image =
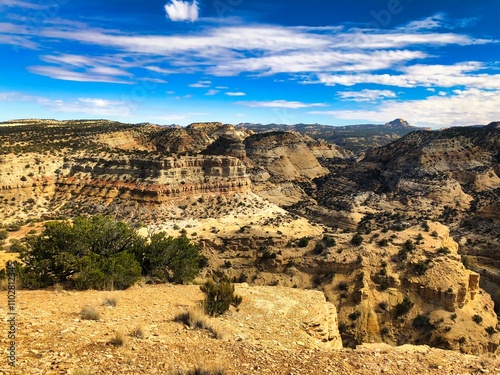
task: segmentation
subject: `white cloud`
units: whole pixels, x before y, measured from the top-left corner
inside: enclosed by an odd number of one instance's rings
[[[339,119],[352,120],[383,122],[390,118],[399,117],[404,118],[412,124],[423,126],[441,127],[457,125],[487,124],[500,118],[500,90],[488,90],[470,89],[468,90],[454,90],[453,95],[441,96],[437,95],[424,99],[401,102],[395,101],[383,101],[380,106],[372,110],[349,110],[327,111],[311,111],[310,114],[319,115],[330,115]]]
[[[264,74],[293,73],[309,73],[330,71],[370,71],[390,68],[397,64],[426,57],[426,54],[420,51],[394,50],[396,51],[376,51],[371,53],[346,51],[347,52],[327,51],[307,51],[289,52],[285,55],[275,55],[264,57],[257,57],[234,59],[230,59],[210,68],[209,72],[215,75],[226,76],[233,76],[245,72],[260,72]]]
[[[405,31],[412,31],[427,30],[439,28],[445,26],[445,14],[439,13],[421,20],[411,22],[404,26],[400,28]]]
[[[189,87],[196,88],[207,88],[211,86],[211,81],[198,81],[198,82],[193,84],[189,84]]]
[[[191,3],[187,1],[173,0],[169,3],[164,6],[168,18],[172,21],[189,21],[193,22],[197,20],[199,16],[199,11],[197,1],[195,0]]]
[[[242,92],[226,92],[226,95],[231,96],[246,96],[246,93]]]
[[[32,2],[20,0],[3,0],[0,4],[0,9],[2,9],[2,7],[14,7],[27,9],[36,10],[40,10],[44,9],[44,5],[42,4],[36,4]],[[49,5],[45,5],[46,8]]]
[[[238,104],[253,107],[279,108],[295,109],[313,107],[318,107],[327,106],[327,104],[321,103],[306,103],[295,101],[277,100],[272,101],[241,101],[236,103]]]
[[[85,72],[79,72],[73,71],[67,68],[58,67],[52,66],[32,66],[27,68],[30,72],[49,77],[61,80],[73,81],[82,82],[103,82],[112,83],[127,84],[131,84],[134,82],[127,81],[108,75],[93,71]]]
[[[461,86],[471,88],[485,88],[493,89],[500,88],[500,74],[478,73],[486,67],[480,62],[471,61],[452,65],[413,65],[400,69],[401,74],[340,74],[336,75],[324,74],[318,74],[318,82],[302,82],[305,83],[321,83],[330,86],[340,85],[347,86],[353,86],[357,84],[375,84],[391,86],[411,88],[418,87],[444,87],[448,88],[457,86]]]
[[[212,96],[217,94],[221,91],[219,90],[211,89],[204,95],[208,96]]]
[[[128,69],[132,68],[122,57],[132,54],[140,67],[166,74],[203,72],[215,75],[237,75],[243,73],[272,74],[287,73],[309,73],[326,74],[337,71],[360,72],[394,68],[428,56],[427,48],[449,45],[468,45],[493,43],[497,41],[473,38],[464,34],[423,30],[412,25],[413,30],[375,30],[347,29],[343,27],[324,28],[318,27],[293,27],[262,25],[239,25],[223,26],[211,24],[199,32],[167,35],[148,35],[126,34],[116,30],[99,29],[74,25],[41,27],[32,34],[20,25],[0,22],[0,34],[27,38],[32,36],[43,37],[44,43],[58,43],[65,40],[113,49],[120,61],[114,64],[111,56],[107,56],[107,64]],[[65,64],[69,63],[60,59],[52,64]],[[427,20],[428,27],[435,21]],[[152,67],[160,65],[161,69]]]
[[[165,84],[169,82],[162,79],[157,78],[143,77],[145,78],[141,78],[138,80],[149,82],[160,84]]]
[[[396,98],[396,93],[392,91],[388,90],[372,90],[367,89],[360,91],[351,91],[339,92],[338,95],[341,99],[350,100],[358,102],[371,102],[376,101],[380,99],[387,98]]]
[[[247,73],[255,76],[287,74],[290,81],[299,77],[309,83],[350,86],[358,84],[373,84],[408,88],[421,87],[500,88],[500,75],[487,72],[484,64],[477,62],[464,62],[450,66],[414,64],[422,59],[439,57],[439,47],[453,45],[497,44],[499,41],[476,38],[463,33],[439,31],[451,27],[443,15],[439,14],[411,23],[397,29],[357,29],[340,26],[314,27],[299,27],[264,25],[245,25],[233,22],[226,26],[214,22],[206,24],[201,31],[186,31],[182,33],[146,35],[92,27],[60,20],[64,27],[57,27],[56,20],[32,32],[21,24],[0,22],[0,43],[25,43],[26,47],[37,48],[32,39],[45,45],[40,47],[55,48],[67,40],[69,45],[84,44],[114,52],[100,56],[83,56],[68,54],[40,56],[43,63],[28,68],[31,72],[56,79],[91,82],[133,83],[142,78],[137,69],[144,69],[148,74],[145,79],[160,80],[164,74],[193,73],[218,76],[235,76]],[[197,18],[198,2],[173,0],[165,6],[168,15],[177,20]],[[201,81],[189,87],[210,88],[213,82]],[[8,0],[14,4],[18,0]],[[380,74],[382,70],[390,73]]]

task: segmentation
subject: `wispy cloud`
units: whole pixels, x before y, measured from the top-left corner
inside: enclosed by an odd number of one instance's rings
[[[219,90],[211,89],[204,95],[208,96],[212,96],[217,94],[221,91]]]
[[[211,86],[212,82],[210,81],[199,81],[193,84],[189,84],[189,87],[196,88],[207,88]]]
[[[434,15],[421,20],[414,21],[400,28],[406,31],[411,31],[430,30],[438,28],[445,26],[445,22],[446,16],[442,13],[438,13]]]
[[[236,103],[238,104],[253,107],[277,108],[297,109],[301,108],[318,107],[328,106],[324,103],[305,103],[297,101],[275,100],[273,101],[241,101]]]
[[[100,29],[69,24],[62,28],[53,25],[40,27],[34,35],[18,24],[0,23],[0,35],[12,42],[12,37],[25,38],[25,44],[31,36],[42,37],[45,44],[58,44],[62,41],[75,42],[114,51],[119,58],[123,55],[135,56],[142,63],[141,68],[152,70],[155,66],[156,72],[164,74],[187,73],[202,73],[219,76],[235,76],[243,73],[263,75],[285,74],[317,74],[326,75],[333,72],[373,72],[395,68],[429,57],[428,48],[452,45],[460,46],[493,43],[497,41],[471,37],[465,34],[435,31],[441,21],[440,16],[433,17],[407,25],[408,29],[380,30],[369,30],[340,27],[294,27],[263,25],[237,25],[225,26],[210,23],[200,31],[179,33],[170,35],[136,35],[115,30]],[[126,61],[119,61],[119,66],[109,58],[106,64],[124,69],[136,68],[127,65]],[[176,3],[193,6],[197,3],[176,2]],[[53,64],[69,64],[61,59]]]
[[[104,74],[100,71],[77,72],[66,68],[61,67],[49,66],[32,66],[27,68],[30,72],[41,75],[56,79],[63,80],[81,82],[101,82],[110,83],[129,84],[133,84],[133,82],[120,79],[113,76]]]
[[[376,109],[364,110],[310,111],[311,115],[330,115],[340,119],[381,122],[394,117],[402,117],[414,124],[424,126],[440,126],[485,124],[500,118],[500,90],[488,90],[471,89],[467,90],[456,90],[446,96],[434,95],[425,99],[400,102],[396,101],[384,101]]]
[[[199,11],[197,1],[195,0],[192,2],[176,0],[172,0],[172,1],[164,6],[168,18],[172,21],[189,21],[193,22],[197,20],[199,16]]]
[[[225,94],[229,96],[246,96],[246,93],[242,92],[226,92]]]
[[[390,90],[372,90],[366,89],[359,91],[351,91],[339,92],[338,95],[341,99],[349,100],[357,102],[372,102],[376,101],[380,99],[389,98],[396,98],[396,93]]]
[[[28,1],[20,0],[3,0],[0,4],[0,10],[4,7],[13,7],[27,9],[36,10],[40,10],[44,8],[44,4],[39,4]]]
[[[339,74],[335,75],[325,74],[318,74],[318,80],[314,83],[321,83],[330,86],[340,85],[345,86],[353,86],[357,84],[374,84],[409,88],[420,87],[443,87],[447,88],[456,87],[463,87],[489,89],[500,88],[500,74],[479,73],[486,68],[481,62],[472,61],[451,65],[430,65],[418,64],[402,68],[397,72],[390,74]]]

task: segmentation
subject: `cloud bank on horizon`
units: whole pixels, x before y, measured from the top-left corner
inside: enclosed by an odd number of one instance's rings
[[[193,1],[169,0],[162,10],[154,0],[131,4],[111,0],[104,4],[96,0],[88,0],[86,4],[56,0],[42,4],[35,0],[7,0],[0,4],[5,16],[0,23],[0,53],[10,58],[0,60],[0,70],[5,72],[0,83],[0,112],[4,120],[21,117],[94,118],[109,117],[120,121],[137,122],[180,121],[183,125],[198,121],[248,122],[319,123],[338,125],[373,122],[381,124],[400,116],[415,125],[438,127],[457,125],[485,124],[500,119],[500,35],[494,15],[500,11],[500,4],[492,0],[484,0],[475,4],[449,4],[446,0],[412,2],[408,0],[356,0],[340,6],[312,0],[307,13],[303,10],[303,2],[279,0],[272,3],[256,0],[249,2],[239,0]]]

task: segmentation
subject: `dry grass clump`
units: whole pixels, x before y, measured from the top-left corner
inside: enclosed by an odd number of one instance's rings
[[[205,329],[211,333],[214,337],[218,339],[222,338],[222,333],[219,328],[218,325],[210,321],[208,317],[204,314],[202,310],[198,308],[192,308],[187,311],[181,313],[177,315],[174,319],[175,322],[183,323],[188,326],[192,328]]]
[[[177,368],[172,368],[166,373],[169,375],[225,375],[225,370],[219,366],[215,366],[209,367],[201,365],[198,365],[191,369],[185,370]]]
[[[99,313],[94,307],[90,306],[86,306],[84,307],[83,307],[80,313],[80,315],[81,319],[86,320],[92,320],[97,321],[100,319],[100,315]]]
[[[103,303],[103,306],[116,307],[117,305],[117,299],[115,298],[106,298]]]
[[[116,331],[114,337],[113,336],[108,343],[116,347],[120,347],[123,346],[125,341],[123,332],[119,331]]]
[[[137,338],[142,339],[145,337],[145,333],[142,327],[140,326],[138,326],[132,330],[129,334],[132,338],[133,337]]]

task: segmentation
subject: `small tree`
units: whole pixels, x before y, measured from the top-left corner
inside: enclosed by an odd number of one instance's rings
[[[231,305],[237,307],[242,301],[242,297],[234,294],[234,286],[227,277],[219,278],[216,277],[205,282],[200,288],[205,295],[204,308],[206,313],[212,316],[217,316],[221,315],[228,310]]]
[[[80,289],[92,288],[97,289],[104,289],[110,287],[122,289],[131,286],[140,276],[140,266],[132,255],[136,247],[142,247],[144,240],[127,224],[107,216],[98,216],[91,217],[78,217],[72,222],[50,222],[46,224],[42,233],[37,236],[30,236],[25,239],[26,248],[21,251],[21,259],[24,264],[20,270],[20,277],[23,287],[30,288],[46,287],[58,283],[70,283]]]
[[[351,241],[352,244],[356,246],[360,246],[363,242],[364,240],[363,236],[359,233],[355,233],[352,238]]]
[[[201,254],[201,249],[190,241],[186,236],[175,238],[168,236],[163,231],[152,235],[150,239],[150,243],[136,253],[136,257],[142,265],[144,275],[148,275],[163,281],[168,281],[182,284],[192,281],[199,272],[201,266],[204,260]]]
[[[336,240],[332,237],[328,235],[324,235],[323,238],[324,243],[325,241],[325,246],[328,247],[332,247],[336,246]]]
[[[298,247],[299,247],[303,248],[308,246],[309,240],[309,238],[308,237],[305,237],[301,238],[298,242]]]
[[[414,304],[409,298],[408,296],[405,296],[402,302],[396,305],[395,308],[395,317],[397,318],[404,315],[410,311]]]

